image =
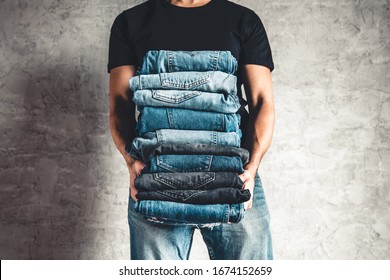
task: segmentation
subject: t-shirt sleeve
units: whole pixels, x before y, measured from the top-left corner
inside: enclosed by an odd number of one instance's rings
[[[256,64],[268,67],[272,73],[274,66],[271,49],[266,32],[266,31],[260,18],[255,12],[251,10],[245,21],[243,33],[243,43],[241,55],[240,60],[240,64]]]
[[[109,40],[109,44],[108,59],[107,70],[110,74],[111,69],[119,66],[128,65],[133,65],[137,64],[137,58],[135,53],[134,48],[130,39],[130,34],[129,34],[125,15],[122,11],[115,19],[112,25]]]

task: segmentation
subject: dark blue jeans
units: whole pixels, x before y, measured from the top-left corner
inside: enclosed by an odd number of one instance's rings
[[[201,172],[203,171],[220,172],[224,171],[229,172],[235,172],[240,174],[244,172],[243,164],[241,158],[238,156],[229,156],[207,155],[158,155],[151,157],[149,162],[145,166],[141,173],[171,172]]]

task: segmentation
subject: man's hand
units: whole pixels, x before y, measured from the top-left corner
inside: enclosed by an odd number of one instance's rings
[[[126,161],[129,172],[130,178],[130,194],[133,200],[135,201],[139,200],[136,197],[136,193],[137,195],[138,191],[135,187],[134,180],[135,182],[135,178],[141,175],[141,171],[144,169],[145,165],[142,161],[134,159],[135,158],[130,157],[125,159],[127,160]]]
[[[254,189],[255,179],[256,172],[245,169],[243,173],[239,175],[240,178],[243,182],[243,189],[249,189],[251,196],[249,201],[244,202],[244,206],[245,210],[248,210],[252,208],[253,198]]]

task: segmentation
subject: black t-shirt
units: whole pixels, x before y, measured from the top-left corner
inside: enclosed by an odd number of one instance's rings
[[[229,50],[238,62],[238,70],[234,73],[237,77],[237,92],[243,107],[247,104],[242,97],[241,88],[242,83],[241,66],[245,64],[256,64],[266,66],[272,71],[274,68],[271,50],[265,29],[259,16],[250,8],[225,0],[212,0],[206,4],[198,7],[181,7],[171,4],[165,0],[150,0],[123,11],[115,19],[111,28],[109,43],[109,50],[107,70],[109,74],[111,69],[119,66],[128,65],[140,66],[144,56],[148,50]],[[241,114],[242,118],[242,126],[245,122],[245,115]]]

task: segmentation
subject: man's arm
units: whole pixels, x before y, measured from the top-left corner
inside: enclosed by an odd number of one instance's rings
[[[135,105],[132,100],[132,93],[128,83],[129,79],[134,76],[136,71],[135,66],[131,65],[124,66],[116,67],[110,71],[109,90],[109,101],[110,105],[109,114],[109,124],[112,137],[117,148],[124,158],[130,173],[130,190],[132,198],[136,201],[135,195],[137,191],[134,186],[134,178],[139,175],[144,166],[142,162],[134,159],[126,153],[125,148],[126,143],[131,143],[136,136],[135,128],[136,124],[135,113]]]
[[[249,117],[246,129],[246,143],[243,143],[243,147],[249,150],[250,154],[249,162],[244,166],[245,172],[239,176],[244,182],[244,187],[251,190],[251,200],[246,203],[246,208],[250,209],[252,205],[254,183],[254,179],[262,158],[263,158],[271,143],[274,127],[275,111],[272,90],[272,79],[270,69],[264,66],[252,64],[243,65],[243,81],[249,109]]]

